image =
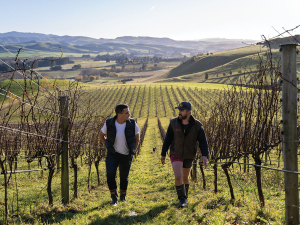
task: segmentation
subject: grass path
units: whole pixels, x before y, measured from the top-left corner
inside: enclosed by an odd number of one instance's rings
[[[130,171],[127,201],[120,203],[115,207],[110,205],[111,200],[106,181],[104,159],[100,165],[101,186],[96,185],[95,171],[92,166],[91,191],[87,190],[87,180],[88,166],[80,167],[78,182],[78,199],[71,199],[69,205],[65,207],[60,204],[60,175],[55,176],[53,183],[54,207],[48,205],[45,187],[46,183],[46,177],[39,179],[40,173],[32,173],[31,179],[24,174],[18,174],[19,198],[23,203],[20,209],[21,217],[13,216],[14,211],[10,208],[11,223],[22,224],[244,224],[264,224],[268,223],[281,224],[284,220],[284,214],[282,210],[282,200],[281,193],[272,191],[266,192],[266,207],[263,211],[258,207],[259,202],[256,198],[254,181],[250,184],[251,190],[246,188],[242,193],[239,185],[234,184],[236,201],[231,202],[229,191],[223,173],[219,169],[218,176],[219,190],[217,194],[213,193],[213,172],[212,167],[208,167],[205,171],[207,182],[207,189],[203,191],[201,179],[198,175],[198,181],[190,183],[188,207],[181,209],[176,208],[178,203],[172,168],[168,156],[165,165],[160,164],[160,154],[162,143],[157,124],[157,117],[149,118],[145,139],[139,155],[134,160]],[[13,180],[9,190],[10,195],[9,200],[13,199],[15,184]],[[168,126],[169,118],[160,118],[164,129]],[[138,123],[141,128],[146,118],[138,118]],[[73,173],[70,169],[70,184],[73,185]],[[73,193],[73,187],[70,185],[70,197]],[[246,181],[238,180],[241,185]],[[232,180],[237,182],[238,177]],[[152,148],[156,147],[155,153]],[[275,181],[271,176],[270,180]]]
[[[200,223],[204,224],[206,215],[199,203],[199,198],[202,198],[201,195],[193,196],[196,188],[195,184],[191,186],[191,197],[189,201],[190,206],[185,209],[176,209],[178,202],[174,184],[174,179],[172,169],[168,158],[166,165],[161,165],[160,160],[160,153],[162,142],[159,135],[159,131],[157,125],[157,118],[150,118],[149,124],[141,152],[133,162],[132,167],[130,172],[129,183],[127,198],[127,202],[119,203],[117,207],[110,206],[110,196],[106,186],[101,187],[101,190],[95,190],[94,196],[101,194],[102,198],[99,198],[98,205],[93,198],[93,193],[84,199],[87,203],[87,211],[69,220],[63,220],[61,224],[69,224],[73,223],[80,224],[167,224],[186,224],[190,222],[194,224]],[[158,148],[153,153],[153,147]]]
[[[145,140],[139,156],[134,161],[130,172],[128,192],[127,197],[128,201],[124,203],[120,203],[115,207],[110,206],[110,197],[106,187],[102,187],[103,193],[103,198],[99,200],[99,205],[87,215],[83,215],[81,219],[77,219],[75,223],[102,224],[189,224],[211,224],[207,216],[217,219],[214,224],[223,224],[223,219],[224,215],[216,217],[212,211],[209,215],[208,210],[204,209],[206,202],[206,194],[199,192],[200,184],[199,186],[195,183],[191,183],[189,203],[189,207],[184,209],[176,209],[178,202],[174,184],[174,179],[172,169],[168,158],[165,166],[161,165],[160,160],[160,153],[162,142],[159,135],[159,131],[157,125],[157,118],[150,118],[149,125],[146,134]],[[153,147],[157,148],[156,152],[153,152]],[[67,224],[74,221],[70,220],[64,224]],[[217,215],[220,212],[216,211]],[[86,220],[88,217],[88,223]]]
[[[93,212],[90,219],[90,224],[133,224],[137,223],[156,224],[166,223],[166,215],[171,208],[175,210],[175,208],[177,201],[174,197],[175,191],[173,185],[173,179],[170,166],[162,166],[160,162],[160,151],[162,143],[159,135],[156,118],[149,119],[149,124],[146,135],[140,155],[134,160],[130,172],[128,192],[127,197],[128,201],[124,203],[120,203],[116,208],[109,205],[110,197],[107,190],[101,204],[101,210]],[[153,154],[153,147],[157,147],[157,151]],[[143,119],[139,119],[140,122]]]

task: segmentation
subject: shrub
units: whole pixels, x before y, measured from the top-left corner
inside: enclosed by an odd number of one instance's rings
[[[50,68],[50,70],[55,71],[61,70],[63,68],[59,65],[55,66],[54,66]]]
[[[118,74],[114,72],[110,72],[109,75],[109,77],[119,77],[119,75]]]
[[[141,69],[142,70],[146,70],[147,64],[145,63],[143,63]]]
[[[82,81],[83,80],[83,76],[81,75],[77,75],[75,78],[76,81]]]
[[[72,67],[72,70],[81,69],[81,65],[79,64],[75,65]]]
[[[101,76],[105,77],[109,76],[109,73],[107,71],[103,70],[102,69]]]

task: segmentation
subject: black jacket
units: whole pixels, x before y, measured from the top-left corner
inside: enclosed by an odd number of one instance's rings
[[[115,141],[116,135],[116,130],[115,121],[117,117],[116,116],[112,118],[111,118],[106,121],[107,131],[107,138],[105,144],[107,150],[114,154],[115,154],[115,150],[113,146]],[[130,117],[129,121],[126,121],[125,134],[127,146],[129,150],[129,154],[132,155],[135,149],[135,120],[131,118]]]
[[[183,125],[181,119],[177,118],[172,119],[170,122],[163,145],[161,155],[165,157],[170,146],[170,154],[176,155],[183,159],[194,159],[196,154],[197,148],[196,144],[198,140],[199,145],[202,155],[208,157],[209,153],[208,146],[205,134],[201,122],[193,118],[193,116],[190,116],[189,123],[187,126]]]

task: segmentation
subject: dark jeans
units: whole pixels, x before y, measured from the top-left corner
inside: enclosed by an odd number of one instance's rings
[[[118,189],[117,188],[117,186],[115,178],[116,178],[116,172],[118,167],[119,167],[120,179],[120,189],[123,190],[127,190],[128,182],[128,177],[131,165],[132,160],[132,156],[128,155],[124,155],[116,152],[113,154],[109,151],[107,151],[106,164],[107,181],[109,189],[110,190]]]

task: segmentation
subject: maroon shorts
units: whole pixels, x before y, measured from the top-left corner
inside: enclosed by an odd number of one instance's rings
[[[183,162],[184,160],[175,155],[170,155],[171,163],[176,162],[174,161],[178,161]]]
[[[176,162],[174,161],[178,161],[183,162],[183,168],[190,168],[192,167],[193,159],[182,159],[175,155],[170,155],[171,163]]]

